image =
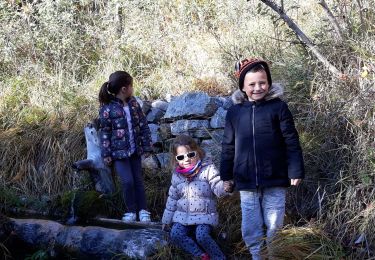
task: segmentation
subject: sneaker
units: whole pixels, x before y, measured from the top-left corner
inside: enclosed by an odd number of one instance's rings
[[[135,222],[136,220],[136,213],[131,212],[127,212],[127,214],[126,212],[122,218],[122,221],[125,222]]]
[[[151,222],[150,215],[151,213],[145,210],[140,210],[139,213],[139,218],[140,222]]]

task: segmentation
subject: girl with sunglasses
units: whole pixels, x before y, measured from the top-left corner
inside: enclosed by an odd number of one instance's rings
[[[224,190],[223,181],[220,180],[219,174],[212,161],[205,157],[205,153],[197,144],[192,137],[185,135],[181,135],[175,138],[171,151],[172,156],[171,160],[173,169],[172,178],[165,209],[162,220],[163,226],[163,230],[168,226],[172,224],[170,235],[171,241],[180,248],[196,257],[201,257],[201,259],[225,259],[225,256],[210,234],[213,227],[218,224],[218,213],[216,207],[216,198],[228,194]]]

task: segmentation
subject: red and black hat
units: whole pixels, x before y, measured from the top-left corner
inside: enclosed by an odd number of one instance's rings
[[[235,67],[235,76],[240,79],[239,80],[239,89],[242,90],[243,88],[244,79],[247,72],[249,71],[257,65],[262,65],[267,75],[267,78],[269,86],[273,85],[272,84],[272,80],[271,75],[268,64],[267,62],[261,59],[257,58],[246,58],[246,59],[236,62]]]

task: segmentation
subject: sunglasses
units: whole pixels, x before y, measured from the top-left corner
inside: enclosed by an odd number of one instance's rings
[[[186,157],[188,158],[192,158],[196,157],[197,154],[196,151],[191,151],[193,152],[190,152],[186,154],[177,155],[176,157],[175,157],[177,161],[183,161]]]

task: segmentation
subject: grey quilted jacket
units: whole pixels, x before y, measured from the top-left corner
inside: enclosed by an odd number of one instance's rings
[[[170,224],[175,222],[186,225],[208,224],[214,226],[218,225],[218,215],[216,207],[216,196],[220,197],[227,194],[224,190],[223,185],[223,181],[221,181],[218,171],[213,163],[209,160],[202,161],[202,168],[199,173],[195,176],[193,180],[189,182],[184,176],[175,172],[172,175],[171,185],[169,189],[168,197],[165,210],[162,219],[162,224]]]

